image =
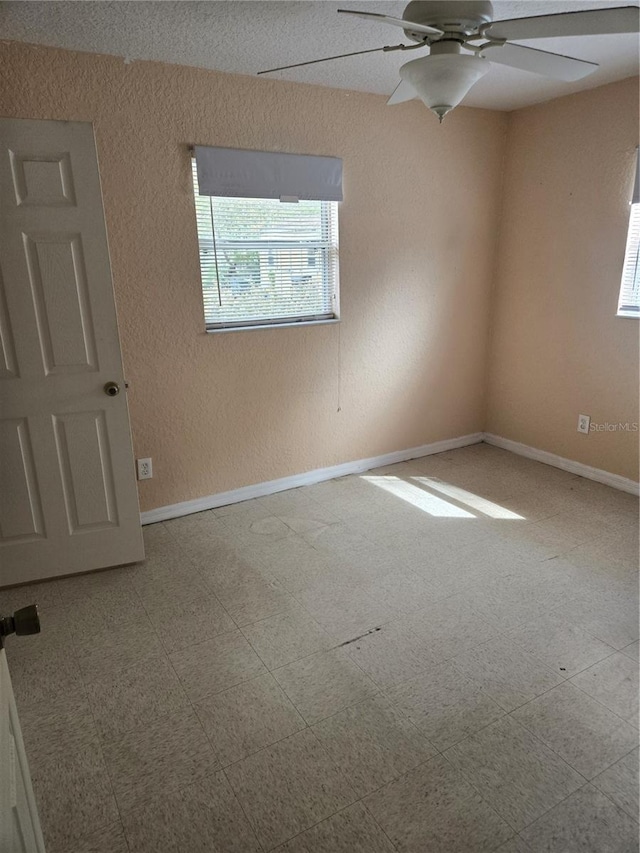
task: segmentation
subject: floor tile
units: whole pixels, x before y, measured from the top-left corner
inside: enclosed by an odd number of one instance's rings
[[[76,639],[76,653],[81,673],[85,681],[90,682],[107,676],[111,676],[149,656],[160,655],[164,653],[159,637],[145,613],[133,621],[124,622],[116,627],[107,627],[104,623],[96,625],[96,631],[87,631],[80,639]]]
[[[373,579],[365,588],[368,595],[374,599],[386,604],[400,613],[413,613],[437,598],[437,593],[434,589],[426,580],[410,570],[397,569],[392,572]],[[396,553],[390,552],[390,561],[397,564],[402,562]]]
[[[0,591],[0,613],[38,601],[42,634],[8,640],[7,654],[50,853],[252,853],[261,849],[249,818],[259,827],[266,849],[280,844],[281,853],[391,853],[391,838],[404,853],[561,850],[628,849],[628,820],[638,821],[637,684],[638,640],[638,498],[487,445],[480,444],[144,527],[146,561],[126,567]],[[455,514],[436,516],[403,498],[416,496],[426,506]],[[235,772],[247,810],[245,814],[229,782]],[[124,837],[116,797],[127,825]]]
[[[614,649],[606,644],[565,620],[555,613],[550,613],[516,630],[509,632],[507,636],[533,656],[537,658],[563,677],[568,678],[613,653]]]
[[[392,552],[383,545],[371,543],[369,547],[353,551],[339,552],[326,557],[333,568],[333,575],[330,571],[327,576],[330,580],[334,575],[340,581],[348,582],[365,593],[371,601],[384,605],[395,614],[403,611],[402,604],[407,598],[407,590],[396,583],[395,579],[409,577],[408,571],[402,565],[402,556]],[[427,591],[427,586],[416,574],[415,581]],[[393,603],[389,599],[389,590],[394,590]],[[416,587],[414,591],[417,596],[422,591]],[[387,598],[384,597],[387,589]]]
[[[61,605],[60,581],[51,581],[33,584],[27,584],[20,586],[0,589],[0,614],[12,614],[16,610],[36,603],[40,609],[47,609],[49,605],[57,606]]]
[[[427,669],[423,674],[388,692],[392,701],[438,750],[444,750],[471,734],[483,728],[505,714],[504,710],[486,694],[478,684],[459,671],[452,664],[447,663]]]
[[[316,549],[332,554],[371,549],[371,542],[356,532],[346,523],[339,522],[328,525],[324,524],[317,528],[299,534]]]
[[[286,591],[294,593],[313,584],[317,578],[332,567],[332,561],[320,553],[304,540],[297,536],[292,536],[277,542],[262,546],[251,551],[255,555],[256,563],[268,576],[276,579]]]
[[[365,801],[366,807],[398,850],[408,853],[488,853],[514,833],[480,795],[451,765],[444,757],[439,756],[421,765],[367,797]]]
[[[505,637],[499,637],[454,658],[455,667],[468,677],[476,681],[496,703],[506,711],[510,711],[561,682],[562,678]]]
[[[422,547],[423,553],[421,557],[415,556],[411,561],[412,570],[417,574],[425,579],[436,592],[439,598],[445,598],[463,593],[473,583],[481,578],[486,567],[485,563],[477,560],[473,548],[452,548],[446,537],[441,547],[442,552],[432,553],[433,549],[432,542],[428,539]]]
[[[551,748],[576,770],[589,780],[631,751],[638,743],[638,730],[569,683],[565,683],[549,691],[513,712],[512,716]]]
[[[142,527],[145,550],[145,556],[148,558],[164,552],[171,549],[174,544],[174,540],[167,528],[166,522],[158,522],[160,523],[149,524]]]
[[[307,504],[282,510],[277,513],[279,518],[298,535],[312,537],[323,528],[333,524],[338,524],[341,520],[339,516],[329,508],[323,506],[312,500]]]
[[[180,541],[186,538],[193,538],[201,534],[209,537],[215,535],[220,526],[224,526],[218,517],[218,511],[214,509],[201,511],[172,519],[164,522],[166,529],[173,538]],[[254,506],[255,501],[250,504],[245,504],[244,507],[251,506],[256,509],[258,508]],[[240,507],[236,503],[235,507]]]
[[[55,763],[61,754],[69,756],[79,753],[86,747],[99,742],[99,732],[85,694],[80,694],[75,707],[45,715],[21,714],[20,720],[24,744],[32,772],[41,764]]]
[[[594,526],[592,520],[584,517],[582,513],[572,513],[563,511],[548,518],[536,523],[536,527],[549,535],[557,537],[566,549],[577,546],[597,537],[598,533],[598,528]]]
[[[310,725],[345,708],[371,697],[378,692],[378,688],[350,658],[343,648],[314,654],[274,671],[273,675],[305,720]]]
[[[94,571],[71,575],[58,581],[60,595],[64,603],[81,601],[86,598],[93,598],[100,600],[104,595],[107,599],[118,592],[125,593],[131,590],[131,583],[136,570],[131,566],[123,566],[110,569]]]
[[[239,546],[244,547],[250,547],[265,542],[273,542],[284,538],[292,534],[291,528],[277,517],[269,516],[258,518],[247,517],[243,514],[237,513],[224,516],[224,523]]]
[[[482,576],[465,590],[469,605],[488,622],[495,625],[505,631],[513,630],[544,615],[560,605],[570,595],[570,582],[563,574],[555,578],[540,579],[533,571],[516,570],[510,575],[488,579]]]
[[[67,853],[78,848],[81,839],[89,833],[105,828],[117,821],[119,815],[98,738],[94,737],[75,751],[62,753],[46,761],[35,762],[30,771],[46,846],[47,853]]]
[[[137,808],[150,798],[165,796],[170,800],[173,792],[220,768],[197,716],[193,710],[186,709],[130,731],[104,744],[103,750],[118,805],[121,813]]]
[[[637,596],[635,600],[630,596],[615,596],[605,593],[599,595],[589,592],[581,593],[579,589],[577,595],[555,611],[559,617],[573,624],[616,649],[621,649],[638,640],[639,636]]]
[[[587,507],[581,507],[580,512],[591,517],[596,530],[603,531],[598,537],[566,553],[566,559],[579,566],[604,571],[611,576],[622,578],[637,575],[639,556],[637,523],[638,525],[637,509],[632,517],[613,509],[600,506]]]
[[[164,796],[122,816],[130,853],[214,853],[262,853],[257,839],[223,773],[219,772],[203,779],[173,794],[169,802]]]
[[[406,621],[404,617],[383,625],[378,629],[343,647],[351,658],[371,679],[381,689],[390,689],[416,676],[433,662],[428,645],[406,626]]]
[[[358,796],[362,797],[435,755],[436,751],[418,731],[385,697],[377,696],[323,720],[312,729],[336,765],[343,773]]]
[[[304,730],[229,767],[225,772],[263,846],[267,850],[289,839],[353,802],[357,798],[349,785],[310,730]]]
[[[243,633],[266,666],[270,670],[274,669],[292,662],[315,652],[329,649],[335,645],[335,641],[300,607],[296,608],[243,627]]]
[[[216,518],[224,520],[233,516],[243,516],[254,519],[258,519],[270,517],[274,514],[269,507],[268,503],[261,499],[257,500],[247,500],[217,507],[212,511]]]
[[[17,650],[18,643],[32,638],[26,637],[7,638],[7,656],[14,693],[19,708],[26,707],[34,710],[38,707],[45,713],[54,705],[61,711],[73,707],[75,695],[84,689],[84,684],[77,660],[65,645],[52,645],[46,649],[41,642],[28,649]]]
[[[276,849],[275,853],[394,853],[395,848],[361,803],[355,803],[312,827]]]
[[[552,853],[615,853],[630,853],[638,849],[638,824],[619,809],[606,797],[590,785],[585,785],[522,832],[522,836],[534,850]]]
[[[214,594],[205,587],[204,591],[191,591],[182,595],[165,596],[154,601],[143,601],[145,609],[161,640],[163,646],[167,652],[179,651],[216,636],[235,629],[236,625]]]
[[[593,784],[635,820],[638,820],[640,806],[639,783],[639,762],[638,747],[592,780]]]
[[[640,641],[636,641],[628,645],[621,650],[624,654],[636,661],[640,661]]]
[[[196,703],[195,708],[218,758],[223,766],[233,763],[304,728],[306,724],[271,674],[265,674],[224,691],[208,696]]]
[[[176,712],[188,704],[187,698],[166,656],[148,658],[112,676],[108,676],[90,683],[86,688],[92,711],[101,736],[106,739],[111,738],[159,718]]]
[[[257,503],[271,515],[279,517],[309,510],[311,508],[317,508],[317,504],[308,494],[307,490],[303,487],[281,491],[258,499]]]
[[[460,596],[454,596],[435,602],[413,614],[409,617],[406,624],[425,641],[432,659],[437,663],[447,660],[496,636],[499,630],[476,613],[466,600]]]
[[[296,593],[297,600],[326,631],[339,643],[351,640],[397,617],[397,612],[387,605],[368,596],[364,591],[338,585],[333,582],[327,585],[320,585],[307,588]]]
[[[573,684],[617,714],[621,717],[638,726],[638,696],[639,684],[637,664],[625,655],[617,653],[574,676],[571,680]]]
[[[340,518],[347,518],[359,512],[362,508],[361,498],[369,503],[377,501],[380,496],[376,494],[376,490],[365,482],[352,478],[343,477],[329,481],[321,482],[304,489],[310,497],[321,506],[336,514]]]
[[[274,581],[268,581],[257,572],[253,572],[238,579],[238,583],[226,584],[220,584],[212,581],[212,588],[218,598],[237,625],[241,627],[283,612],[296,605],[295,601],[289,593]]]
[[[514,836],[513,838],[496,849],[495,853],[532,853],[532,848],[527,845],[519,836]]]
[[[78,841],[73,853],[129,853],[129,849],[121,822],[118,821],[94,832]]]
[[[504,717],[486,728],[449,749],[445,754],[493,807],[518,832],[565,798],[584,783],[584,779],[526,729],[510,717]]]
[[[251,678],[265,671],[265,667],[239,630],[220,635],[207,641],[170,655],[171,662],[190,700],[196,702],[209,694],[217,693]]]
[[[205,541],[196,545],[192,550],[191,558],[199,573],[214,593],[219,596],[225,591],[230,595],[240,586],[254,580],[265,580],[263,569],[258,558],[261,548],[239,548],[231,541]],[[269,576],[266,580],[274,580]]]
[[[149,654],[160,652],[161,648],[157,635],[147,617],[134,583],[137,567],[133,566],[70,577],[61,581],[67,621],[83,676],[87,681],[129,665]]]
[[[174,542],[174,552],[152,557],[134,567],[132,584],[138,597],[143,605],[152,605],[174,595],[182,597],[187,593],[203,590],[204,579],[195,561],[187,552],[191,546],[195,547],[201,542],[200,538],[194,542],[190,539],[184,547]],[[211,552],[211,542],[208,538],[201,546],[208,556]]]

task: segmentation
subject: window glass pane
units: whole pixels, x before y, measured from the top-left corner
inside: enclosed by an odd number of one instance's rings
[[[194,167],[194,187],[206,325],[211,328],[336,317],[338,259],[337,202],[303,201],[285,204],[277,200],[198,196]]]
[[[624,316],[640,316],[640,265],[639,261],[640,245],[640,203],[632,204],[631,209],[627,241],[618,308],[618,314]]]

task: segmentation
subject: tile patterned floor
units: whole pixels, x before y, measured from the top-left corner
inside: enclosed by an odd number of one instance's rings
[[[638,847],[638,501],[631,496],[491,447],[478,445],[146,527],[147,559],[145,564],[0,592],[1,612],[35,601],[41,606],[42,635],[9,639],[8,656],[49,853],[393,853],[572,851],[631,853]]]

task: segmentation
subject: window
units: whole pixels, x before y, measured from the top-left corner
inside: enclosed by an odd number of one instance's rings
[[[640,203],[633,203],[631,209],[627,241],[617,315],[628,317],[640,317],[640,265],[639,261],[640,245]]]
[[[639,263],[640,241],[640,149],[636,149],[636,171],[627,238],[618,306],[617,315],[624,317],[640,317],[640,274]]]
[[[200,194],[196,164],[193,160],[193,176],[200,262],[206,328],[210,330],[326,320],[338,317],[338,202],[306,200],[295,202],[281,201],[277,198],[250,198]]]

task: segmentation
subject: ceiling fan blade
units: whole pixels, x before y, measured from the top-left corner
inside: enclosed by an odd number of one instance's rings
[[[439,29],[432,27],[407,21],[403,19],[378,13],[341,9],[337,9],[338,13],[353,15],[367,19],[402,27],[404,29],[413,32],[435,35],[442,35],[443,31]]]
[[[417,95],[413,87],[405,80],[401,80],[400,82],[388,100],[386,105],[393,105],[414,99]]]
[[[484,30],[483,35],[490,38],[501,38],[512,40],[623,33],[632,33],[640,31],[640,12],[637,6],[623,6],[596,10],[587,10],[506,20],[494,22]]]
[[[386,46],[379,48],[365,50],[327,57],[320,59],[312,60],[275,68],[265,70],[257,72],[258,75],[261,75],[270,73],[324,62],[347,57],[384,51],[400,50],[404,48],[404,45]]]
[[[578,80],[594,72],[598,68],[598,64],[524,46],[510,43],[506,43],[502,45],[490,45],[482,50],[490,61],[567,82]]]

